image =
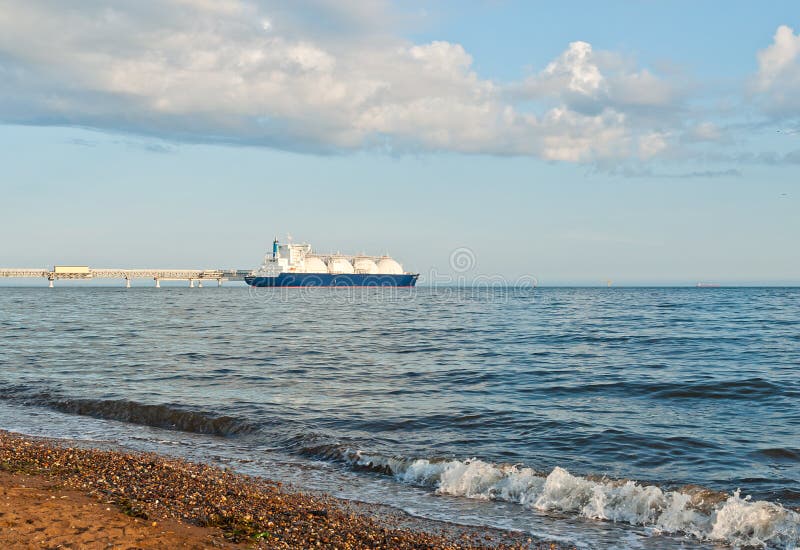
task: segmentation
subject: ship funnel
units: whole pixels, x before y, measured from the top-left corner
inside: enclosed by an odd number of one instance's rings
[[[278,240],[276,237],[275,240],[273,242],[273,249],[272,254],[273,258],[276,258],[278,254],[278,249],[279,247]]]

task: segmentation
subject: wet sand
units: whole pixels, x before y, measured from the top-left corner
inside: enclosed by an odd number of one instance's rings
[[[396,510],[337,499],[327,495],[303,493],[269,480],[237,474],[224,469],[151,454],[80,448],[73,443],[41,439],[0,431],[0,548],[195,548],[222,547],[377,549],[561,548],[553,543],[531,539],[526,535],[417,519]]]

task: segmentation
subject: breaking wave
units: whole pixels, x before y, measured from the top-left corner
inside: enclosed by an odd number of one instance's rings
[[[401,482],[433,488],[439,494],[486,500],[495,500],[514,503],[532,510],[573,514],[589,519],[609,521],[643,527],[652,533],[690,536],[700,540],[734,545],[794,549],[800,544],[800,513],[769,501],[755,501],[737,491],[727,494],[696,486],[687,486],[672,490],[631,481],[577,476],[558,466],[548,473],[516,465],[494,464],[476,459],[454,460],[403,459],[356,451],[334,445],[307,447],[306,452],[320,457],[342,461],[355,468],[391,475]]]
[[[56,400],[46,404],[51,408],[61,412],[143,425],[160,428],[208,435],[223,436],[239,435],[255,432],[255,428],[249,424],[236,418],[228,416],[214,416],[202,412],[185,410],[161,404],[155,405],[144,404],[133,401],[122,400],[69,399],[60,401]]]

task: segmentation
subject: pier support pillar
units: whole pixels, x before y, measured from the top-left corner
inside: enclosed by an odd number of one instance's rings
[[[49,279],[49,288],[54,288],[54,281],[53,279]]]
[[[193,279],[189,279],[189,286],[190,288],[194,288],[194,281]]]
[[[218,287],[221,287],[222,285],[222,279],[217,279],[218,285]]]
[[[126,277],[126,288],[130,288],[131,286],[131,279]]]
[[[202,280],[198,281],[198,287],[201,288],[202,288],[203,284],[202,286]]]
[[[156,288],[160,288],[160,280],[159,278],[155,278],[155,286]]]

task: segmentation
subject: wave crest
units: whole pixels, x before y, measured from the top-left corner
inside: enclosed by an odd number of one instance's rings
[[[209,435],[224,436],[239,435],[254,432],[255,428],[249,424],[234,417],[210,415],[202,412],[186,410],[162,404],[153,405],[124,400],[69,399],[67,400],[52,400],[46,403],[47,407],[63,412],[160,428]]]
[[[18,386],[7,392],[0,393],[0,398],[22,402],[28,405],[43,407],[65,413],[130,423],[165,429],[217,436],[226,436],[241,435],[256,432],[258,428],[243,420],[225,415],[219,416],[200,411],[191,410],[167,404],[146,404],[124,399],[65,398],[55,393],[31,391],[24,387]]]
[[[654,534],[685,534],[699,539],[737,545],[794,548],[800,543],[800,514],[773,502],[751,500],[749,496],[742,497],[739,490],[729,495],[697,487],[680,490],[666,490],[654,485],[646,485],[630,480],[592,479],[571,474],[565,468],[557,467],[547,474],[526,467],[491,463],[476,459],[452,460],[407,459],[377,455],[341,448],[337,457],[354,467],[390,474],[402,482],[434,488],[437,493],[474,499],[507,501],[538,511],[574,514],[590,519],[618,522],[651,529]]]

